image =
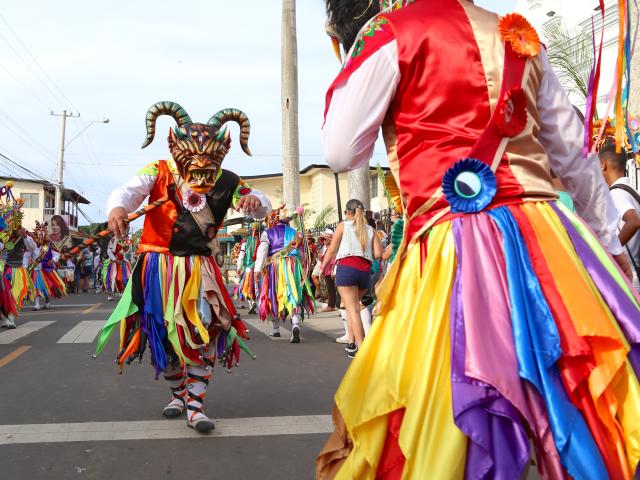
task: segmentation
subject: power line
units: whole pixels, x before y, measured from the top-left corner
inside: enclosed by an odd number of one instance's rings
[[[36,140],[31,137],[23,130],[23,133],[16,130],[10,125],[6,124],[4,121],[0,121],[0,125],[10,131],[20,139],[26,144],[30,146],[39,153],[44,156],[50,158],[55,156],[52,152],[48,151]],[[20,128],[18,124],[13,124],[17,127]],[[2,115],[1,110],[0,115]]]
[[[84,213],[84,212],[80,207],[78,204],[76,207],[78,212],[90,223],[95,223],[88,215]]]
[[[64,106],[64,102],[58,96],[43,80],[39,74],[30,66],[13,46],[5,36],[0,33],[0,38],[2,38],[16,56],[26,67],[30,71],[35,75],[38,80],[49,92],[54,98]]]
[[[0,18],[4,23],[34,63],[40,69],[44,75],[58,91],[61,95],[69,104],[72,107],[77,111],[80,111],[73,103],[64,93],[54,80],[50,77],[46,71],[20,38],[5,18],[0,14]],[[64,105],[64,102],[61,103]]]
[[[44,102],[41,98],[28,88],[9,71],[4,65],[0,64],[0,67],[15,81],[30,95],[34,98],[42,105],[48,110],[52,110],[50,106],[48,106],[46,102]]]
[[[1,157],[12,164],[13,165],[29,174],[37,179],[43,180],[49,182],[46,178],[39,174],[23,166],[19,163],[13,160],[7,156],[1,153],[0,152],[0,157]]]

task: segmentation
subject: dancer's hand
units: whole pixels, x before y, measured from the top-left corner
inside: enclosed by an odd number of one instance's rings
[[[237,204],[236,209],[243,212],[245,215],[249,216],[262,206],[260,199],[255,195],[250,194],[240,198]]]
[[[633,275],[631,266],[627,256],[625,253],[617,255],[612,256],[616,262],[622,270],[629,280],[633,280]]]
[[[125,220],[127,217],[126,210],[122,207],[116,207],[110,211],[108,219],[108,226],[110,231],[114,233],[117,238],[122,238],[126,233],[127,229],[127,225],[125,224]]]

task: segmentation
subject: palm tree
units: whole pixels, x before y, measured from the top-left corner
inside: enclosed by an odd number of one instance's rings
[[[570,95],[578,96],[585,104],[588,92],[589,79],[594,59],[591,35],[584,31],[573,36],[569,33],[561,19],[549,22],[543,26],[543,32],[547,42],[547,52],[550,64],[557,75],[561,83]]]
[[[314,222],[313,228],[317,231],[325,229],[327,226],[335,221],[336,210],[334,206],[328,205],[320,210],[315,217]]]

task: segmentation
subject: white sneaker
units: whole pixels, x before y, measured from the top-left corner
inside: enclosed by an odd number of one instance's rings
[[[186,408],[184,400],[177,398],[173,398],[171,402],[163,409],[163,416],[166,418],[176,418],[180,417]]]
[[[17,327],[16,326],[13,319],[12,319],[8,317],[3,319],[2,323],[0,323],[0,328],[14,329]]]
[[[44,306],[44,309],[49,309],[50,307],[50,302],[46,302]]]
[[[290,343],[300,343],[300,328],[299,326],[294,324],[292,328]]]
[[[109,294],[111,295],[108,295],[107,300],[109,301],[113,301],[113,295]]]
[[[197,413],[191,417],[193,418],[187,420],[187,425],[192,428],[201,433],[207,433],[214,429],[215,427],[213,420],[212,420],[202,413]]]
[[[346,335],[344,335],[335,339],[336,343],[343,344],[348,344],[349,342],[348,336]]]

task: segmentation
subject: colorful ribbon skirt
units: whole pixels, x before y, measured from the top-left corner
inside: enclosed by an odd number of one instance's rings
[[[432,227],[424,237],[410,242],[382,287],[382,310],[335,395],[334,421],[336,428],[317,461],[318,478],[458,479],[475,478],[519,479],[534,456],[543,479],[633,479],[640,456],[640,346],[640,299],[590,230],[579,218],[558,203],[530,202],[462,216]]]
[[[201,256],[181,257],[161,253],[149,252],[140,256],[118,304],[98,336],[96,353],[101,353],[116,327],[120,326],[120,343],[116,359],[121,367],[135,359],[140,360],[148,344],[152,363],[158,376],[171,363],[198,365],[212,364],[217,359],[228,361],[228,367],[239,360],[239,349],[243,348],[252,356],[243,340],[246,336],[246,329],[238,317],[217,265],[212,257]]]

